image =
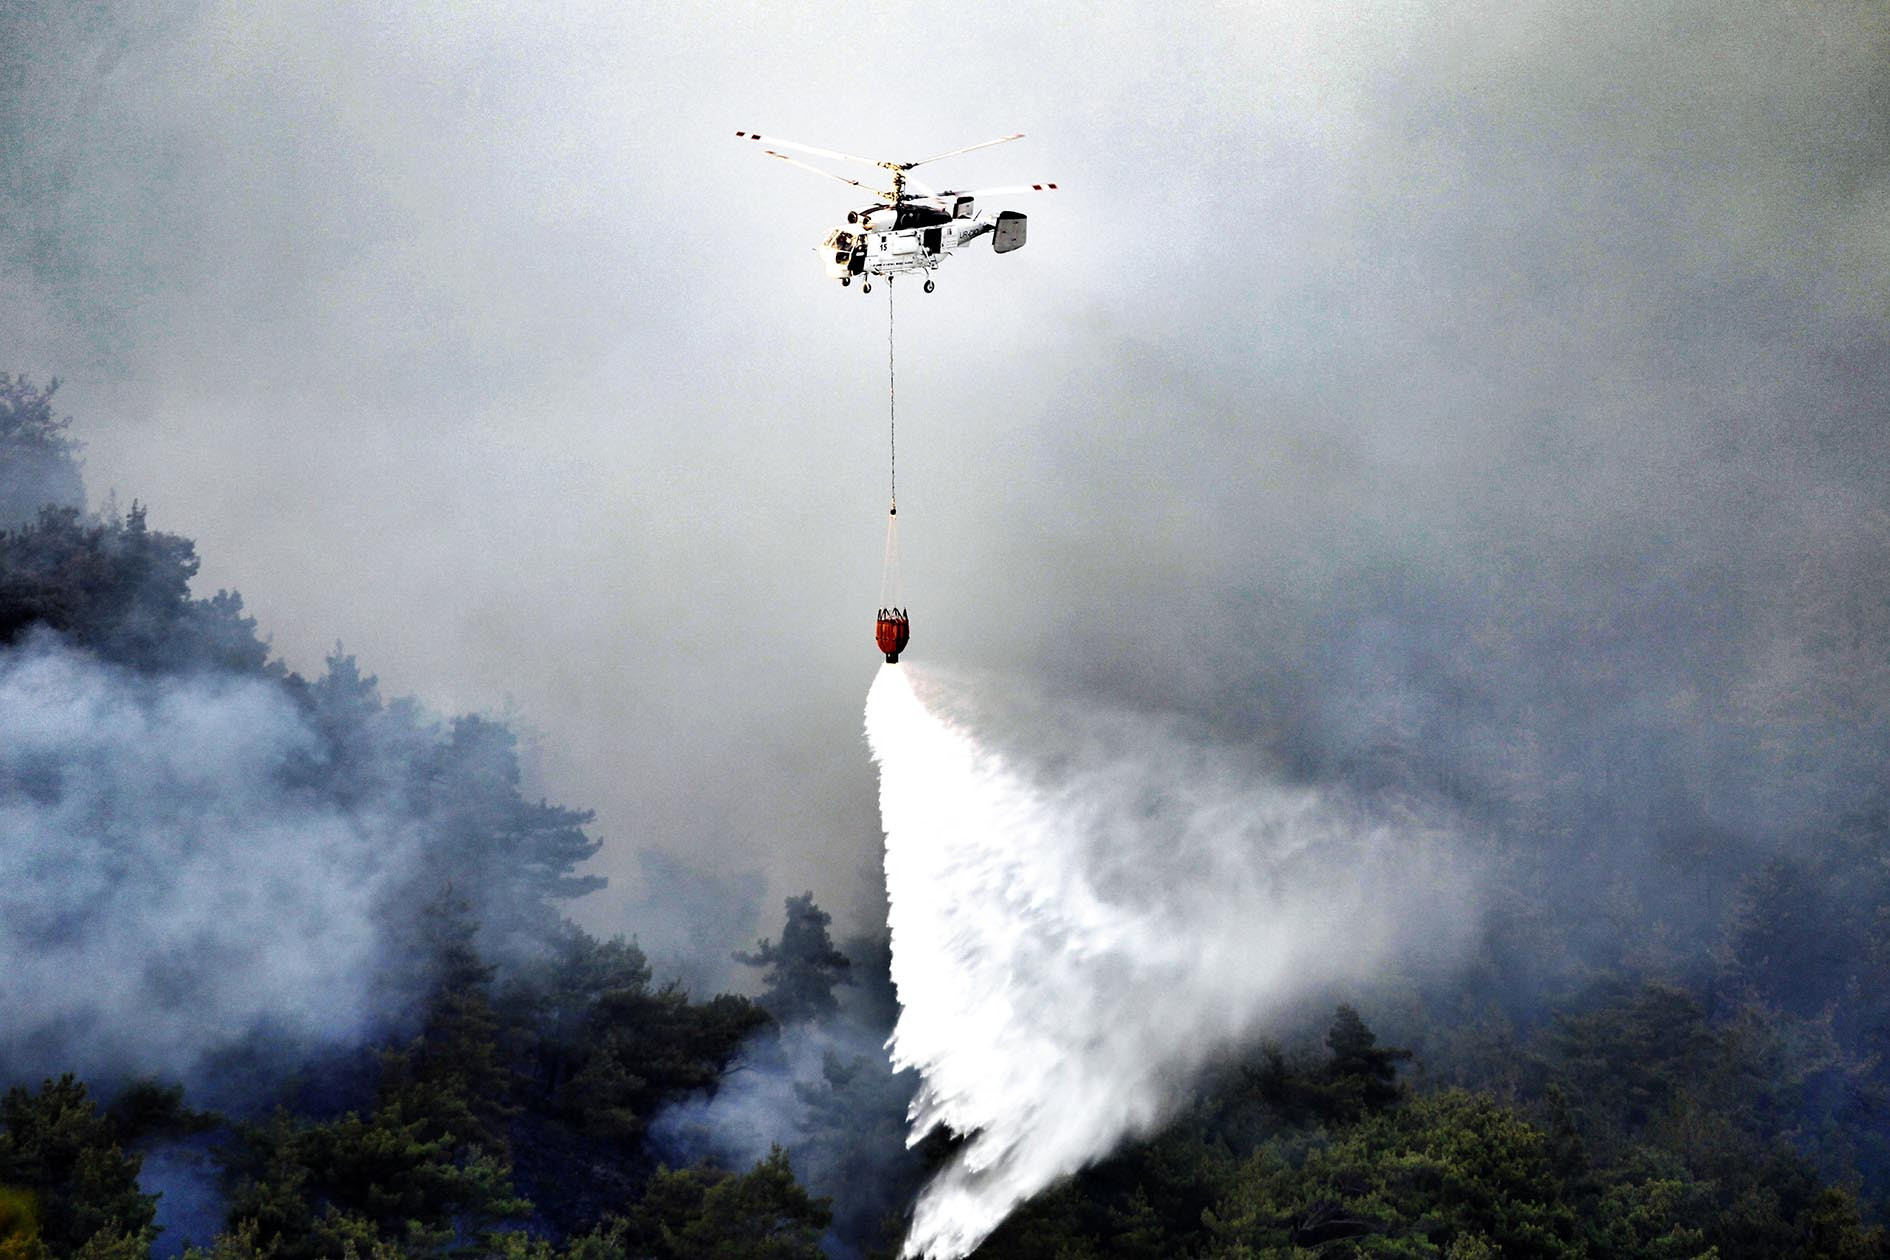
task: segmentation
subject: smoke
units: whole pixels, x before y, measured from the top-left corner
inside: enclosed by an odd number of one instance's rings
[[[804,1108],[796,1092],[820,1080],[824,1056],[833,1052],[845,1035],[814,1024],[800,1024],[779,1033],[769,1032],[748,1045],[746,1060],[713,1094],[698,1094],[664,1109],[651,1124],[652,1143],[672,1162],[681,1165],[710,1160],[728,1167],[745,1168],[766,1157],[775,1143],[791,1148],[805,1136]]]
[[[859,1256],[877,1240],[882,1223],[908,1203],[921,1174],[917,1158],[905,1149],[905,1109],[913,1088],[910,1075],[895,1073],[888,1060],[884,1030],[871,1026],[870,1014],[846,1010],[839,1016],[817,1022],[798,1022],[760,1035],[747,1046],[741,1068],[727,1076],[714,1093],[697,1096],[666,1108],[651,1124],[652,1145],[673,1165],[707,1161],[742,1170],[765,1158],[777,1143],[788,1151],[796,1176],[814,1195],[831,1198],[835,1218],[822,1247],[829,1257]]]
[[[0,655],[0,973],[7,1018],[0,1026],[0,1059],[12,1077],[67,1071],[109,1077],[131,1071],[193,1080],[213,1054],[256,1040],[278,1053],[356,1042],[377,1022],[376,979],[385,946],[373,913],[411,869],[417,851],[410,826],[368,810],[345,811],[295,790],[286,771],[295,759],[314,754],[318,737],[280,682],[218,675],[149,677],[108,666],[43,637]]]
[[[208,1247],[226,1227],[227,1203],[220,1184],[217,1164],[207,1139],[199,1137],[163,1145],[144,1153],[137,1180],[141,1192],[157,1196],[155,1223],[160,1232],[152,1253],[161,1260],[180,1255],[190,1246]]]
[[[636,942],[659,981],[675,981],[691,994],[706,995],[739,987],[731,950],[753,939],[767,882],[758,870],[705,870],[661,850],[645,848],[637,851],[641,892],[625,902],[624,919],[634,926]]]
[[[1451,953],[1469,924],[1472,877],[1450,835],[1408,805],[1365,805],[1276,781],[1260,767],[1146,717],[1010,706],[988,720],[1015,733],[1002,750],[941,709],[970,697],[922,678],[923,700],[907,667],[883,667],[867,699],[866,732],[879,767],[895,984],[903,1008],[891,1044],[895,1066],[921,1073],[909,1142],[941,1126],[970,1138],[919,1196],[904,1254],[948,1260],[968,1254],[1023,1200],[1167,1118],[1204,1065],[1256,1035],[1269,1015],[1327,985],[1364,980],[1394,961],[1417,967]]]

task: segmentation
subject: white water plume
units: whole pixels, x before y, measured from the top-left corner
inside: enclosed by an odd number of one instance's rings
[[[903,1254],[949,1260],[968,1255],[1020,1202],[1169,1117],[1205,1065],[1264,1032],[1267,1016],[1321,988],[1368,979],[1394,959],[1448,952],[1467,921],[1465,879],[1449,860],[1447,836],[1407,812],[1377,817],[1318,792],[1259,780],[1253,767],[1149,719],[1119,715],[1045,715],[1011,753],[994,750],[920,699],[908,666],[884,666],[869,693],[865,726],[879,772],[894,977],[902,1010],[890,1047],[897,1066],[917,1068],[923,1081],[911,1109],[913,1143],[940,1125],[969,1139],[920,1195]]]

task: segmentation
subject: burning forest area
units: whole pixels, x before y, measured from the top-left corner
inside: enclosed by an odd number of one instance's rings
[[[1789,6],[1300,3],[974,12],[935,6],[317,5],[110,1],[0,9],[0,1260],[1890,1260],[1890,12],[1879,2]]]

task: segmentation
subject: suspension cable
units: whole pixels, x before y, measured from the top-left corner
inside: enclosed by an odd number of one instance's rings
[[[889,431],[890,481],[891,514],[896,516],[896,379],[894,369],[893,277],[889,275],[887,279],[888,303]]]
[[[887,609],[904,606],[900,570],[896,484],[896,381],[894,351],[893,277],[888,276],[888,365],[890,510],[887,521],[885,560],[882,574],[881,607]]]

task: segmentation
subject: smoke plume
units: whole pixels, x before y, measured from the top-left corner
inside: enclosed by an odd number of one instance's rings
[[[292,790],[284,768],[315,749],[317,736],[279,683],[231,675],[150,676],[117,669],[46,639],[0,654],[0,943],[8,1015],[0,1029],[0,1061],[14,1078],[63,1071],[109,1076],[131,1071],[189,1079],[211,1055],[264,1032],[277,1050],[351,1043],[370,1029],[376,1017],[375,978],[385,945],[371,912],[408,870],[415,850],[407,827],[365,811],[344,812]]]
[[[676,1103],[661,1113],[650,1127],[653,1144],[667,1162],[680,1166],[707,1160],[745,1170],[767,1156],[775,1144],[787,1149],[797,1178],[815,1195],[830,1198],[834,1217],[822,1247],[828,1256],[843,1260],[862,1255],[879,1236],[886,1219],[908,1204],[921,1176],[917,1157],[904,1150],[905,1105],[911,1095],[911,1077],[895,1074],[888,1065],[884,1032],[852,1010],[825,1020],[796,1022],[758,1036],[746,1049],[741,1069],[728,1075],[713,1092]]]
[[[923,1081],[910,1113],[913,1143],[941,1125],[970,1139],[920,1195],[904,1254],[952,1260],[972,1251],[1019,1202],[1166,1119],[1201,1068],[1258,1033],[1268,1015],[1326,985],[1365,978],[1391,960],[1451,950],[1466,920],[1468,878],[1446,833],[1412,809],[1372,808],[1269,779],[1257,768],[1142,717],[1067,713],[1026,714],[1027,735],[1000,751],[939,710],[962,700],[900,667],[883,667],[868,697],[865,726],[880,775],[895,984],[903,1007],[891,1045],[896,1066],[917,1068]],[[1428,907],[1420,925],[1410,906]]]

